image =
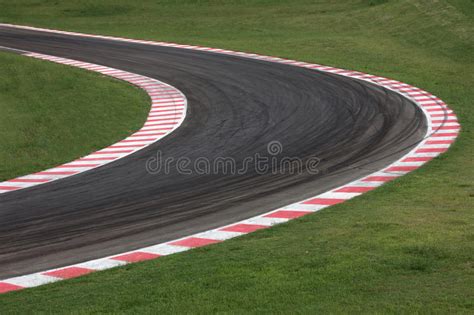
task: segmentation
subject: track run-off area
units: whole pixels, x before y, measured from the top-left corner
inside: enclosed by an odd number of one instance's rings
[[[442,101],[426,92],[403,83],[362,73],[283,59],[209,48],[102,37],[3,25],[0,29],[0,45],[24,51],[30,56],[73,64],[77,61],[128,72],[163,82],[181,91],[187,99],[187,115],[180,127],[159,141],[155,139],[139,150],[100,167],[49,183],[0,194],[0,237],[6,240],[0,246],[0,289],[6,291],[42,284],[135,261],[148,259],[224,240],[316,211],[351,198],[415,169],[446,150],[454,140],[460,128],[455,116]],[[290,172],[280,169],[275,172],[259,172],[252,167],[241,173],[210,172],[205,174],[185,174],[173,166],[167,173],[151,173],[146,163],[158,153],[173,163],[179,158],[215,160],[220,157],[230,157],[241,170],[247,158],[258,154],[277,158],[296,157],[304,163],[317,158],[317,172]],[[279,143],[278,155],[273,157],[269,150],[269,143]]]

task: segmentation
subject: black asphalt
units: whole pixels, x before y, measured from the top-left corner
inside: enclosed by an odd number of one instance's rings
[[[166,241],[247,218],[317,194],[372,172],[396,160],[421,140],[426,130],[426,123],[423,115],[416,105],[395,93],[368,83],[302,68],[206,52],[93,39],[0,27],[0,45],[100,64],[156,78],[180,89],[188,98],[188,111],[184,124],[169,136],[155,144],[128,157],[95,170],[48,184],[0,195],[0,279],[30,273],[96,258]],[[222,171],[207,175],[182,175],[174,169],[168,174],[148,174],[145,162],[159,150],[165,159],[171,157],[207,158],[212,161],[217,157],[232,157],[240,167],[246,157],[253,157],[257,153],[267,157],[267,143],[278,140],[283,146],[282,156],[298,157],[304,160],[314,156],[320,159],[319,174],[281,172],[260,174],[252,168],[244,174],[226,174]]]

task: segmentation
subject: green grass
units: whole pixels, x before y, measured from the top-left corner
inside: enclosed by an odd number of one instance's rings
[[[87,71],[2,52],[0,56],[0,123],[0,181],[42,170],[70,161],[123,139],[132,132],[140,128],[145,121],[149,106],[146,93],[125,83],[97,75]]]
[[[37,1],[0,1],[0,21],[87,32],[205,45],[286,57],[352,69],[394,78],[428,90],[445,100],[458,114],[463,127],[461,136],[449,152],[413,173],[361,197],[278,227],[212,246],[46,286],[0,296],[0,309],[6,313],[50,312],[205,313],[213,312],[252,313],[262,312],[275,313],[474,313],[474,140],[473,135],[474,101],[474,43],[473,2],[457,0],[341,1],[139,1],[78,1],[77,2]]]

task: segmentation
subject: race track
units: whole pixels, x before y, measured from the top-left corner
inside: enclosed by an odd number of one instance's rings
[[[188,113],[181,127],[162,140],[130,156],[100,168],[62,180],[0,195],[0,279],[76,263],[174,239],[241,220],[323,192],[378,170],[401,157],[422,140],[427,128],[422,110],[401,95],[369,83],[327,73],[281,64],[207,52],[65,35],[0,26],[0,46],[15,48],[99,64],[140,74],[165,82],[182,91],[188,99]],[[186,156],[192,160],[202,157],[213,160],[217,157],[230,157],[236,160],[239,169],[245,159],[256,155],[268,156],[267,143],[278,140],[283,146],[282,156],[298,157],[304,160],[317,156],[321,161],[318,174],[281,172],[260,174],[252,167],[244,174],[179,174],[174,166],[169,174],[150,174],[146,169],[146,161],[160,150],[165,158]]]

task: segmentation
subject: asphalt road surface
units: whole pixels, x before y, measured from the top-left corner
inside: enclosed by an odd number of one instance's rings
[[[0,195],[0,279],[26,274],[106,256],[170,240],[244,219],[315,195],[373,172],[391,163],[409,151],[426,133],[426,123],[423,114],[416,105],[395,93],[368,83],[304,68],[206,52],[87,38],[3,27],[0,31],[0,45],[105,65],[158,79],[179,88],[188,98],[188,112],[183,125],[168,137],[128,157],[94,170],[62,180]],[[313,157],[320,158],[319,173],[281,171],[260,173],[251,164],[246,172],[237,175],[223,169],[209,174],[180,174],[172,163],[169,173],[150,174],[146,168],[146,161],[162,151],[162,159],[186,157],[193,161],[202,156],[212,162],[218,157],[234,158],[238,170],[245,166],[245,157],[268,156],[267,146],[270,141],[279,141],[284,149],[277,159],[287,156],[300,158],[304,162]]]

